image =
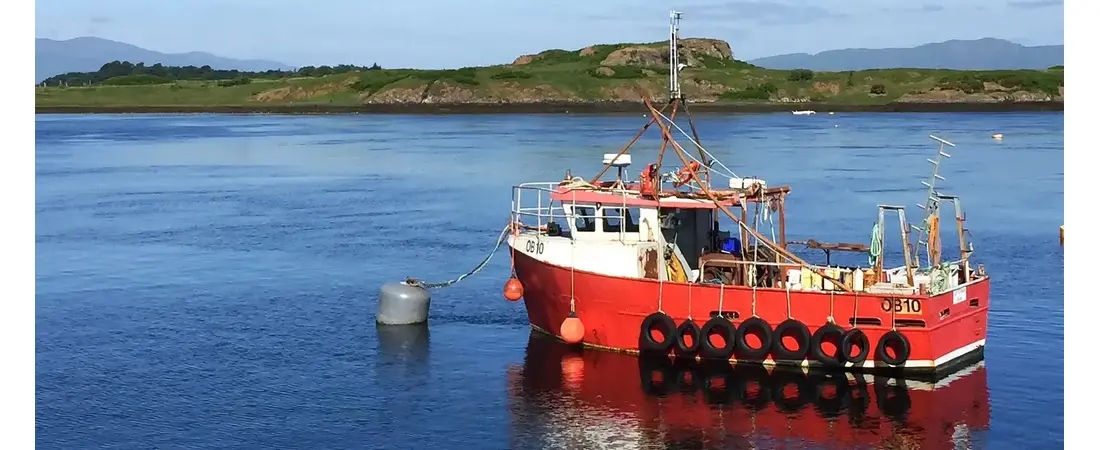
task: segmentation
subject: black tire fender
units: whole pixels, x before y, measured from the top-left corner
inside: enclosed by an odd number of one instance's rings
[[[810,338],[809,351],[809,356],[826,367],[833,368],[837,368],[842,367],[844,363],[843,354],[840,350],[840,344],[844,334],[844,330],[839,326],[834,323],[826,323],[817,329]],[[826,342],[831,337],[836,348],[832,355],[827,354],[822,348],[822,344]]]
[[[870,346],[869,341],[865,333],[861,330],[857,328],[853,328],[846,331],[841,340],[840,351],[840,355],[846,363],[850,363],[855,366],[862,366],[870,353]],[[858,354],[854,355],[850,354],[854,346],[860,349]]]
[[[783,363],[797,365],[801,365],[802,360],[805,360],[810,348],[811,333],[806,325],[796,319],[788,318],[777,325],[773,332],[772,356],[776,363]],[[796,350],[788,349],[783,342],[783,337],[788,335],[793,336],[798,346]]]
[[[763,362],[766,358],[771,350],[773,339],[773,331],[766,321],[758,317],[750,317],[741,323],[736,330],[736,353],[738,360],[757,362]],[[758,334],[762,344],[757,348],[750,347],[746,339],[747,334]]]
[[[895,367],[903,365],[909,358],[911,350],[910,342],[904,334],[896,330],[892,330],[885,333],[879,340],[875,352],[875,361],[881,361]],[[894,351],[893,357],[886,352],[888,348]]]
[[[673,338],[677,327],[671,317],[661,312],[654,312],[643,319],[640,327],[639,348],[641,351],[648,352],[667,353],[673,344]],[[659,329],[665,338],[659,341],[654,338],[652,332]]]
[[[700,349],[700,327],[694,321],[687,319],[682,322],[676,329],[674,335],[675,339],[674,342],[675,350],[682,355],[693,355]],[[686,338],[690,338],[691,344],[685,342]]]
[[[699,332],[700,346],[699,352],[704,359],[729,360],[735,352],[736,346],[736,326],[727,319],[721,316],[714,316],[704,323]],[[716,347],[711,342],[709,337],[713,334],[719,334],[723,339],[725,343],[722,347]]]

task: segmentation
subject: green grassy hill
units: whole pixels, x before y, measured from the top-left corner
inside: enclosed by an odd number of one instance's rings
[[[574,51],[554,50],[518,57],[512,64],[444,70],[389,69],[346,66],[304,68],[294,72],[273,71],[253,73],[196,68],[148,67],[115,62],[97,72],[58,75],[36,88],[36,107],[120,107],[335,106],[421,104],[500,104],[583,103],[638,101],[646,94],[659,100],[667,97],[668,76],[666,43],[598,45]],[[694,102],[784,104],[812,103],[855,106],[900,103],[989,103],[1059,101],[1063,100],[1063,70],[960,71],[899,68],[848,72],[814,72],[807,70],[768,70],[734,59],[727,42],[708,39],[684,39],[680,57],[690,65],[681,71],[682,92]]]

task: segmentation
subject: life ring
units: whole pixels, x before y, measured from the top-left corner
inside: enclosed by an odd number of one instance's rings
[[[674,334],[675,338],[675,350],[682,355],[693,355],[700,349],[700,327],[691,320],[686,318],[676,329]],[[690,337],[690,343],[686,342]]]
[[[827,367],[834,368],[843,366],[844,362],[840,348],[840,344],[844,334],[844,330],[839,326],[834,323],[826,323],[817,329],[810,338],[809,352],[809,356],[823,365]],[[830,356],[822,347],[824,342],[832,342],[835,348]]]
[[[806,357],[810,348],[810,344],[811,334],[807,326],[798,320],[789,318],[785,320],[776,326],[773,332],[774,335],[772,349],[772,356],[776,363],[783,363],[799,365]],[[793,336],[797,344],[797,349],[792,349],[787,348],[783,341],[784,336]]]
[[[723,316],[716,316],[711,318],[703,324],[698,335],[700,339],[700,355],[708,359],[727,360],[733,355],[736,347],[735,341],[736,335],[736,326]],[[715,346],[710,338],[715,334],[720,335],[724,343],[721,347]]]
[[[687,165],[678,171],[678,178],[675,184],[677,187],[685,185],[692,180],[700,167],[699,161],[690,161]]]
[[[895,367],[902,365],[909,359],[911,348],[909,340],[900,331],[892,330],[883,335],[878,342],[875,352],[875,359]],[[888,349],[893,351],[892,355],[887,352]]]
[[[773,340],[773,331],[766,321],[758,317],[750,317],[739,325],[736,330],[736,353],[739,359],[757,362],[763,362],[771,349]],[[760,340],[760,345],[757,347],[751,347],[745,338],[750,334],[756,334]]]
[[[852,328],[845,332],[841,339],[840,346],[840,356],[845,362],[850,363],[854,366],[860,366],[865,362],[870,352],[869,341],[865,333],[861,330],[857,328]],[[853,346],[859,349],[859,353],[852,355]]]
[[[643,319],[640,329],[640,337],[639,348],[644,352],[651,352],[667,354],[673,343],[673,338],[676,328],[674,321],[667,315],[661,312],[654,312]],[[661,339],[654,338],[655,331],[660,333]]]

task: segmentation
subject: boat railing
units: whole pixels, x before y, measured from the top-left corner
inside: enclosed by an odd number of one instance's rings
[[[559,187],[559,182],[528,182],[513,186],[512,205],[511,209],[513,222],[518,222],[526,226],[536,227],[540,230],[550,222],[559,219],[566,222],[570,219],[562,205],[555,206],[550,196]]]
[[[835,281],[827,281],[816,276],[826,275],[835,280],[848,279],[856,275],[856,268],[832,265],[802,264],[783,261],[761,260],[734,258],[728,259],[724,258],[707,260],[705,256],[701,260],[699,271],[703,271],[707,268],[738,268],[747,269],[751,267],[776,267],[781,273],[776,280],[782,282],[784,286],[790,283],[788,271],[793,270],[799,271],[798,291],[839,291],[840,288],[826,288],[830,285],[836,285]],[[904,270],[904,266],[892,269],[883,269],[884,274],[875,275],[876,280],[881,279],[885,273],[887,279],[895,279],[896,272]],[[801,273],[808,271],[812,272],[813,286],[802,285]],[[859,268],[863,274],[873,270],[873,268]],[[750,285],[755,282],[753,278],[743,280]],[[864,284],[864,290],[868,289],[878,281],[870,285]],[[919,287],[907,285],[907,288],[916,289]],[[927,276],[929,272],[925,271],[921,275]],[[746,273],[746,277],[754,277],[757,275],[750,275]]]

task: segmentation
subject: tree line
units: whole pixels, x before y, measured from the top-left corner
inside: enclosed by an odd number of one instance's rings
[[[140,62],[135,64],[127,61],[113,61],[103,65],[100,69],[94,72],[72,72],[53,76],[41,82],[42,86],[72,86],[110,84],[133,84],[131,83],[112,83],[108,80],[146,80],[142,84],[188,80],[208,80],[212,81],[252,79],[273,79],[299,77],[318,77],[335,74],[383,69],[376,63],[369,66],[358,66],[345,64],[334,66],[306,66],[293,70],[246,71],[214,69],[207,65],[199,67],[193,66],[166,66],[159,63],[148,66]]]

